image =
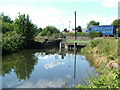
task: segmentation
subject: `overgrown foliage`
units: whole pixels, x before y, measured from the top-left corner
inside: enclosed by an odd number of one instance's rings
[[[5,16],[4,13],[1,13],[0,15],[0,19],[2,22],[2,26],[1,24],[2,28],[2,33],[9,32],[9,31],[13,31],[14,29],[13,22],[9,16]]]
[[[2,39],[3,37],[2,41],[2,45],[3,55],[6,54],[13,52],[18,51],[22,48],[30,47],[30,46],[33,41],[33,37],[37,34],[35,33],[39,30],[36,25],[33,24],[29,18],[29,16],[24,14],[19,14],[19,15],[14,21],[12,20],[11,19],[9,16],[5,16],[3,13],[0,16],[1,21],[2,19],[2,34],[3,32]]]
[[[53,34],[61,32],[55,27],[53,26],[48,26],[44,28],[41,32],[40,34],[39,32],[39,36],[49,36]]]
[[[102,32],[98,32],[90,31],[88,34],[89,37],[92,38],[98,37],[102,36]]]
[[[93,21],[90,21],[87,25],[87,29],[88,29],[93,26],[99,26],[100,23],[92,20]]]
[[[108,63],[112,61],[113,62],[117,60],[118,58],[118,40],[114,39],[98,39],[91,41],[88,45],[88,46],[82,49],[82,53],[86,55],[88,58],[88,56],[92,57],[92,61],[91,59],[90,62],[94,62],[94,64],[99,64],[99,67],[97,68],[98,72],[102,73],[101,74],[100,76],[94,77],[91,76],[89,80],[88,81],[89,83],[85,86],[79,85],[75,87],[80,88],[118,88],[120,85],[120,80],[119,82],[120,76],[120,72],[119,74],[118,69],[107,67],[108,64],[110,64]]]
[[[84,53],[88,51],[90,51],[95,48],[97,48],[97,53],[100,54],[104,55],[106,57],[111,60],[115,60],[117,58],[118,54],[117,50],[118,52],[118,40],[114,39],[97,39],[92,41],[91,41],[87,47],[86,47],[81,51]],[[88,52],[91,53],[92,55],[92,52]]]
[[[96,76],[90,76],[90,77],[86,82],[85,80],[86,86],[78,85],[77,84],[76,88],[106,88],[107,89],[114,88],[114,89],[119,87],[119,84],[118,86],[120,77],[118,74],[117,68],[116,70],[112,70],[115,72],[109,72],[112,71],[107,69],[105,73],[102,75],[94,77]]]
[[[37,30],[37,26],[33,24],[29,18],[29,15],[22,14],[18,16],[19,17],[15,19],[14,24],[14,29],[17,34],[21,34],[24,38],[24,46],[27,47],[28,47],[33,40],[35,33]]]
[[[76,26],[76,30],[79,32],[82,32],[82,28],[83,27],[79,26],[77,28]]]
[[[29,15],[21,14],[19,13],[18,17],[14,20],[10,20],[12,19],[8,16],[6,15],[5,17],[4,13],[1,13],[0,18],[1,21],[2,19],[2,28],[3,38],[2,43],[3,41],[2,47],[3,51],[3,55],[6,54],[10,53],[11,52],[19,51],[22,48],[31,48],[33,45],[34,41],[34,37],[39,35],[42,36],[49,36],[53,34],[59,33],[60,32],[56,27],[52,26],[47,26],[46,28],[42,29],[43,28],[38,28],[37,25],[33,24],[29,17]]]
[[[120,35],[120,19],[117,19],[113,21],[111,25],[115,25],[117,29],[116,28],[116,33]]]
[[[21,34],[17,34],[13,32],[8,32],[2,35],[2,42],[3,40],[2,45],[2,49],[3,53],[2,51],[3,55],[6,54],[13,52],[18,51],[22,48],[24,47],[22,46],[24,41],[23,42],[23,38]]]
[[[76,34],[74,33],[64,33],[61,35],[73,36]],[[77,34],[75,35],[81,36],[85,36],[85,33],[83,32],[77,32]]]

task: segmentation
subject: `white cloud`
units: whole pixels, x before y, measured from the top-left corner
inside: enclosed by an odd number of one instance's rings
[[[47,59],[51,57],[48,55],[43,54],[43,55],[40,53],[35,53],[34,56],[36,58],[39,60],[47,60]]]
[[[120,0],[103,0],[102,3],[103,6],[108,8],[117,7],[118,5],[118,3]]]
[[[21,82],[17,80],[14,80],[6,85],[8,85],[8,88],[14,87],[16,84],[19,85],[25,82],[23,81],[21,81]]]
[[[52,80],[48,80],[44,79],[39,80],[37,83],[29,82],[25,82],[23,83],[19,86],[16,88],[59,88],[65,85],[66,84],[66,80],[71,78],[71,75],[66,75],[64,80],[64,77],[63,79],[61,78],[56,78]]]
[[[26,7],[13,5],[3,6],[1,4],[0,8],[0,12],[3,12],[8,15],[13,19],[15,19],[19,12],[22,14],[22,13],[29,14],[31,19],[32,19],[33,23],[37,24],[38,26],[43,28],[48,25],[56,25],[56,23],[60,23],[59,21],[66,12],[62,10],[60,10],[56,8],[48,6],[46,6],[40,9],[40,10],[33,8]]]
[[[61,64],[65,64],[64,63],[60,61],[59,62],[55,61],[57,62],[52,62],[44,65],[45,68],[47,69],[52,68]]]
[[[38,26],[43,28],[49,25],[51,25],[55,26],[62,31],[64,29],[62,28],[67,28],[68,30],[69,26],[69,21],[71,21],[70,26],[72,27],[70,27],[71,29],[74,28],[74,15],[73,13],[69,14],[68,15],[68,11],[58,9],[58,8],[53,7],[49,6],[45,6],[40,8],[31,7],[19,5],[10,4],[12,5],[0,5],[0,12],[4,12],[5,14],[10,15],[11,18],[14,19],[15,19],[18,14],[18,12],[19,12],[23,13],[28,14],[30,15],[30,19],[32,19],[32,22]],[[80,16],[77,17],[77,24],[83,26],[81,27],[86,28],[87,23],[91,20],[93,19],[94,20],[99,21],[99,19],[101,23],[110,24],[111,24],[111,19],[106,18],[98,15],[90,15],[85,17],[79,18]],[[115,7],[117,5],[117,1],[119,0],[92,0],[92,1],[96,2],[94,1],[100,1],[100,3],[106,7]],[[18,2],[16,1],[22,2],[26,1],[27,2],[38,2],[47,1],[49,0],[41,0],[43,1],[35,0],[20,0],[22,1],[17,0],[11,0],[14,1]],[[75,0],[74,2],[79,1],[89,2],[90,1],[91,3],[91,0]],[[7,2],[12,1],[10,0],[4,0]],[[55,0],[56,1],[63,1],[61,0]],[[50,0],[50,1],[54,1],[54,0]],[[70,0],[71,2],[74,0]],[[67,3],[68,0],[66,0]]]

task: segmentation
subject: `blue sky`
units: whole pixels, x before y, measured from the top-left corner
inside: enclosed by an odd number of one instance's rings
[[[22,13],[29,14],[30,18],[35,25],[36,23],[38,27],[42,27],[43,28],[47,26],[47,25],[51,25],[55,26],[61,30],[62,32],[63,28],[68,28],[69,26],[69,21],[71,21],[70,26],[71,29],[74,28],[74,11],[78,12],[77,13],[77,26],[79,25],[83,27],[81,28],[85,28],[87,27],[87,23],[91,21],[92,20],[99,21],[100,23],[100,25],[108,25],[112,23],[113,21],[114,20],[118,18],[118,1],[120,0],[1,0],[0,3],[0,13],[3,12],[6,14],[4,15],[8,15],[13,19],[14,19],[18,16],[18,12]]]

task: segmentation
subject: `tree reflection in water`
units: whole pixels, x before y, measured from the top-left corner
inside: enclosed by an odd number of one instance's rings
[[[6,74],[10,74],[12,70],[13,71],[14,71],[16,75],[19,80],[24,80],[29,79],[31,75],[33,70],[34,70],[34,67],[37,63],[37,59],[33,59],[31,54],[27,53],[27,54],[16,53],[18,54],[12,54],[11,56],[7,56],[9,57],[8,59],[6,55],[6,57],[3,58],[2,63],[2,74],[3,78]]]

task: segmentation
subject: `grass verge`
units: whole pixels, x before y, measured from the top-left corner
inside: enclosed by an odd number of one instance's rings
[[[116,39],[95,39],[97,40],[93,40],[86,46],[88,47],[83,48],[81,52],[85,55],[86,55],[88,60],[90,60],[91,63],[96,67],[98,71],[101,75],[95,78],[96,77],[92,77],[88,80],[89,84],[85,86],[80,85],[80,84],[75,87],[80,88],[108,88],[106,89],[111,88],[119,88],[120,86],[120,73],[118,71],[118,40]]]
[[[91,41],[81,40],[69,40],[64,42],[68,43],[89,43]]]

